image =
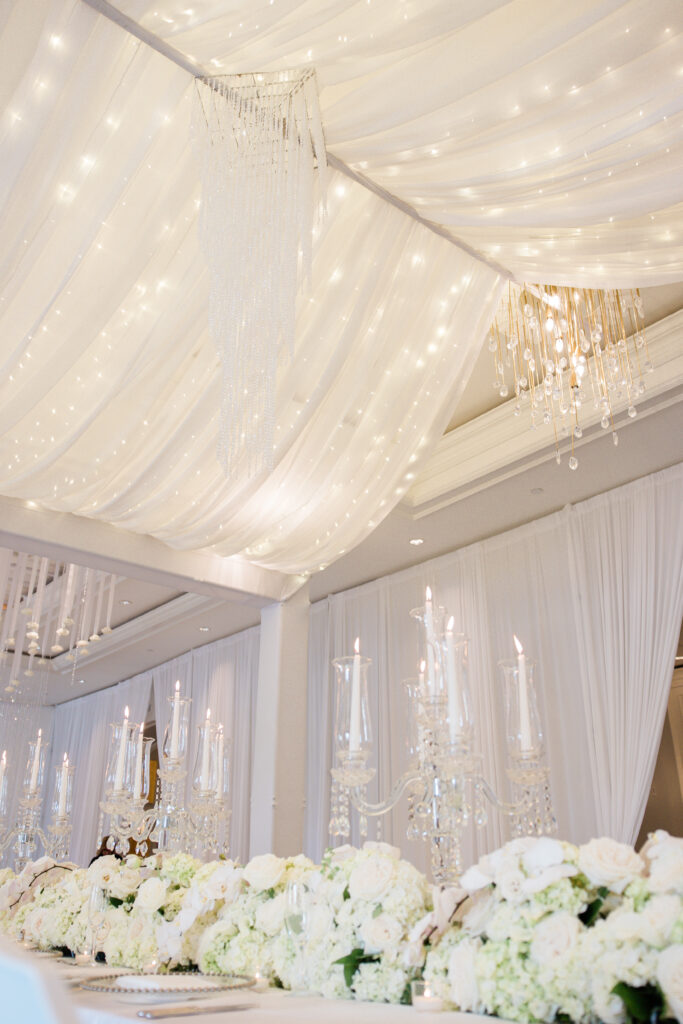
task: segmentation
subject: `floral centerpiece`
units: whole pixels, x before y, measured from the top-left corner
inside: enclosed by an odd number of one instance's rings
[[[302,855],[284,859],[270,854],[255,857],[244,867],[227,859],[204,864],[185,854],[99,859],[86,870],[42,858],[18,874],[0,871],[0,931],[41,949],[81,950],[89,944],[88,902],[93,886],[104,894],[105,906],[101,945],[109,964],[143,970],[198,969],[207,973],[260,973],[283,987],[314,991],[330,997],[392,1002],[409,1001],[411,979],[424,978],[448,1008],[499,1015],[514,1021],[574,1021],[578,1024],[649,1024],[672,1017],[683,1023],[683,840],[656,831],[640,852],[606,837],[578,846],[545,837],[517,839],[485,856],[463,874],[458,888],[436,889],[395,848],[383,843],[366,843],[361,850],[348,846],[328,851],[319,867]]]

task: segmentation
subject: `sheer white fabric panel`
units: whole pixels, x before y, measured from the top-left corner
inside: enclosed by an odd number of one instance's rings
[[[592,728],[588,734],[590,760],[600,818],[605,832],[629,844],[636,840],[647,801],[662,732],[683,611],[683,531],[680,524],[683,505],[683,466],[643,479],[608,496],[602,496],[575,507],[569,516],[568,533],[572,585],[579,626],[586,642],[579,645],[579,675]]]
[[[501,280],[490,268],[353,181],[334,173],[329,178],[326,219],[314,240],[312,287],[298,296],[294,355],[279,373],[276,392],[274,471],[250,478],[243,468],[226,480],[216,458],[221,384],[218,354],[207,332],[208,278],[196,231],[200,200],[199,169],[188,142],[192,77],[79,1],[51,0],[41,10],[40,32],[32,26],[33,10],[0,25],[0,49],[24,56],[8,76],[2,132],[9,156],[0,193],[0,298],[0,331],[7,340],[0,379],[0,439],[12,458],[0,460],[0,493],[37,501],[41,506],[100,519],[185,549],[209,548],[289,573],[316,569],[357,544],[394,506],[444,430],[497,304]]]
[[[625,287],[680,280],[683,269],[683,175],[681,63],[683,56],[683,8],[677,0],[606,0],[576,0],[569,5],[559,0],[425,0],[411,4],[375,0],[370,4],[341,1],[322,4],[317,0],[282,0],[270,5],[251,2],[194,4],[184,11],[175,0],[121,0],[119,6],[153,32],[208,66],[246,72],[315,64],[321,89],[320,102],[328,147],[332,152],[524,279],[595,287],[597,282]]]
[[[151,672],[146,672],[104,690],[59,705],[55,708],[52,741],[49,753],[50,781],[53,777],[55,765],[62,762],[64,753],[68,751],[70,762],[75,765],[73,797],[71,860],[80,865],[87,865],[96,852],[100,813],[99,802],[102,797],[110,734],[110,723],[122,720],[126,704],[130,710],[130,721],[139,723],[144,720],[149,708],[152,682]],[[45,790],[46,797],[43,807],[43,824],[50,823],[51,782]]]
[[[231,836],[230,855],[246,863],[249,856],[249,826],[251,783],[259,654],[260,629],[257,627],[193,651],[191,661],[192,696],[191,717],[190,776],[188,780],[188,795],[191,787],[198,744],[198,727],[205,718],[207,708],[211,709],[211,723],[224,725],[224,733],[231,743],[230,774]]]
[[[426,584],[456,618],[456,628],[470,636],[471,678],[485,773],[501,794],[506,794],[502,675],[496,661],[514,656],[513,631],[521,638],[530,658],[537,662],[539,705],[546,740],[554,803],[561,835],[580,843],[600,833],[631,841],[638,830],[656,757],[683,608],[681,593],[682,544],[679,523],[683,468],[677,467],[470,547],[323,601],[310,612],[307,853],[318,857],[328,842],[329,790],[327,775],[332,759],[333,676],[330,659],[351,652],[354,636],[361,637],[361,651],[373,659],[370,678],[377,772],[372,799],[383,796],[403,768],[404,716],[400,680],[416,673],[418,628],[408,619],[409,609],[423,603]],[[406,807],[403,801],[385,822],[385,835],[419,866],[427,866],[426,847],[404,840]],[[467,862],[504,839],[493,810],[487,827],[473,835],[463,853]]]
[[[0,752],[7,750],[7,822],[11,827],[15,822],[29,754],[28,743],[36,737],[39,728],[43,729],[43,738],[47,743],[51,743],[54,712],[52,707],[30,707],[15,703],[0,701]],[[0,856],[0,866],[13,866],[14,852],[11,850]],[[52,779],[46,789],[49,793],[48,800],[52,800]]]

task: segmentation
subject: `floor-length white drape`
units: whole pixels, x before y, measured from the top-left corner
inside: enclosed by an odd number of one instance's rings
[[[146,672],[104,690],[59,705],[55,708],[52,741],[50,749],[50,779],[66,751],[75,768],[73,794],[71,860],[86,866],[96,851],[100,813],[99,804],[103,791],[110,734],[109,723],[122,720],[125,707],[129,707],[131,722],[141,723],[147,714],[150,702],[152,680],[151,673]],[[45,788],[46,798],[43,807],[43,821],[46,826],[50,819],[51,784]]]
[[[332,757],[332,658],[351,652],[354,636],[360,636],[362,652],[372,658],[370,693],[375,734],[373,799],[385,794],[404,765],[404,706],[400,680],[416,673],[417,629],[408,618],[409,609],[423,603],[426,583],[432,585],[437,600],[456,616],[456,629],[469,635],[472,687],[485,773],[502,792],[506,788],[502,677],[496,661],[513,656],[513,631],[521,638],[530,657],[538,662],[538,692],[560,834],[578,842],[603,832],[628,841],[636,835],[659,741],[683,605],[681,594],[681,531],[677,524],[683,493],[683,467],[679,466],[457,552],[327,599],[312,607],[310,628],[306,853],[318,858],[328,841],[329,792],[328,773]],[[406,806],[403,801],[387,819],[383,833],[421,867],[428,865],[424,846],[405,841]],[[502,837],[495,813],[486,827],[469,839],[464,851],[466,861],[498,843]],[[620,796],[613,812],[609,803],[618,772],[631,802]],[[633,664],[633,673],[625,675],[620,666]]]
[[[578,645],[580,679],[591,726],[588,737],[595,797],[604,831],[627,843],[635,842],[645,808],[663,726],[683,607],[683,531],[680,526],[683,503],[683,466],[676,470],[655,474],[609,495],[600,496],[574,508],[568,518],[571,578],[579,630],[586,642]]]
[[[162,742],[176,680],[180,679],[182,695],[193,699],[190,708],[190,735],[186,799],[191,796],[198,737],[197,728],[205,718],[207,709],[211,708],[211,721],[215,724],[223,723],[226,738],[230,743],[230,804],[232,812],[230,854],[246,863],[249,855],[249,826],[251,782],[258,669],[260,628],[256,627],[194,650],[153,670],[154,702],[158,741]]]
[[[6,821],[9,826],[14,824],[27,766],[29,753],[28,742],[36,738],[38,728],[42,729],[42,738],[49,745],[51,741],[54,710],[50,707],[27,706],[2,700],[0,704],[0,756],[6,751],[7,795]],[[13,849],[0,856],[0,866],[12,866],[14,859]],[[51,783],[47,790],[51,797]]]

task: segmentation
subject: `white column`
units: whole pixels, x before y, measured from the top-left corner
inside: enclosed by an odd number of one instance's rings
[[[250,829],[250,856],[272,851],[281,856],[299,854],[303,848],[306,757],[307,674],[308,658],[309,589],[307,583],[285,602],[268,605],[261,612],[259,669],[252,779]]]

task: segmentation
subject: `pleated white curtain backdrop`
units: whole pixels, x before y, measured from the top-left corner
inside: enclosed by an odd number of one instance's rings
[[[5,701],[0,701],[0,757],[4,750],[7,754],[8,801],[7,814],[7,821],[10,826],[14,824],[28,759],[28,741],[35,738],[38,728],[43,729],[43,738],[47,743],[51,743],[54,712],[52,707],[28,707]],[[0,866],[13,866],[15,852],[11,850],[0,856]],[[51,799],[52,783],[50,782],[48,799]]]
[[[144,720],[149,708],[152,682],[151,672],[146,672],[109,688],[59,705],[55,708],[52,740],[49,752],[49,773],[43,808],[43,825],[47,825],[50,820],[51,781],[55,765],[61,763],[64,753],[68,751],[70,762],[75,765],[73,795],[71,860],[80,865],[87,865],[96,851],[100,813],[99,802],[102,796],[109,743],[109,726],[112,721],[122,720],[126,704],[130,710],[130,721],[139,723]]]
[[[604,831],[630,844],[636,840],[652,780],[666,708],[683,607],[683,531],[680,526],[683,503],[683,467],[651,476],[607,496],[601,496],[573,509],[568,521],[571,579],[578,626],[587,641],[579,646],[579,676],[591,727],[588,746],[597,807]]]
[[[189,768],[185,796],[190,798],[197,748],[197,728],[205,718],[207,708],[211,709],[211,722],[223,724],[225,733],[231,744],[230,772],[231,836],[230,855],[245,862],[249,855],[249,827],[251,783],[259,654],[260,628],[256,627],[200,648],[159,666],[153,670],[154,705],[158,739],[161,744],[169,712],[168,698],[172,696],[176,680],[180,679],[182,696],[191,697]]]
[[[333,752],[333,658],[351,652],[354,636],[360,635],[362,652],[373,659],[370,678],[376,775],[370,799],[382,797],[405,765],[403,678],[415,674],[418,629],[408,620],[409,610],[423,602],[426,583],[434,588],[436,600],[456,616],[456,628],[470,637],[471,680],[485,774],[501,792],[506,788],[502,677],[496,661],[513,655],[513,631],[521,637],[530,657],[537,661],[539,700],[560,834],[579,842],[601,833],[631,842],[637,834],[658,749],[683,608],[683,539],[678,521],[683,493],[683,466],[679,466],[470,547],[322,601],[312,608],[309,647],[308,778],[305,850],[316,859],[328,843],[329,773]],[[421,868],[427,869],[427,846],[405,840],[406,808],[404,800],[383,822],[384,834]],[[487,826],[469,837],[463,853],[467,862],[504,839],[494,811]]]

